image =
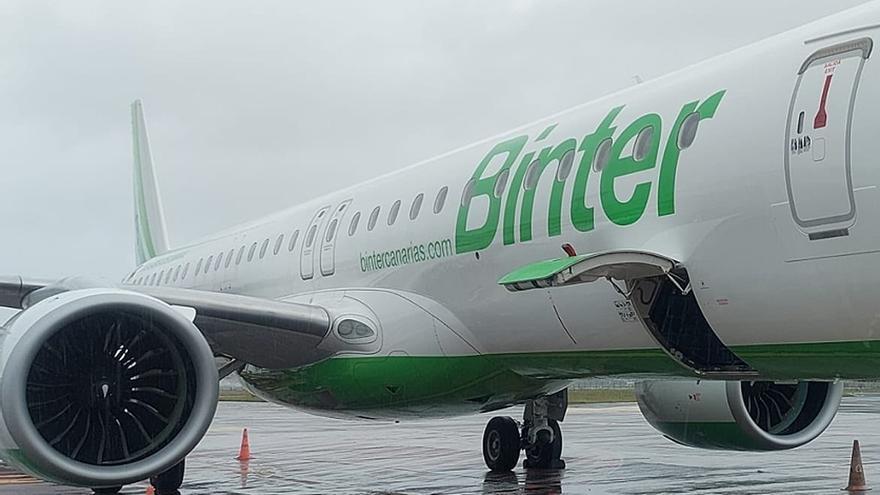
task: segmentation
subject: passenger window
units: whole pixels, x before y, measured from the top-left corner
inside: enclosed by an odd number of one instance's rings
[[[150,284],[151,285],[156,285],[156,280],[157,274],[155,273],[153,273],[151,277]]]
[[[306,243],[306,247],[308,248],[312,246],[314,242],[315,237],[317,228],[317,224],[313,224],[310,228],[307,235]]]
[[[501,198],[502,195],[506,187],[509,175],[510,169],[508,168],[502,171],[497,177],[495,183],[494,192],[495,198]]]
[[[196,276],[200,273],[203,263],[204,259],[202,258],[200,258],[197,264],[194,272],[194,276]]]
[[[263,259],[266,253],[269,244],[269,240],[267,237],[263,242],[260,249],[260,256],[259,254],[260,259]]]
[[[680,128],[677,143],[680,150],[683,150],[689,147],[693,144],[698,129],[698,125],[700,120],[700,116],[698,112],[693,112],[684,119]]]
[[[227,269],[230,267],[233,257],[234,253],[234,249],[230,249],[227,253],[225,262],[224,264],[224,268]]]
[[[135,284],[137,285],[141,285],[142,279],[142,277],[140,277],[136,280]]]
[[[207,274],[209,271],[211,267],[214,257],[213,255],[210,255],[205,263],[203,273]]]
[[[330,242],[333,240],[338,224],[338,219],[334,218],[330,225],[329,225],[325,239],[325,242]]]
[[[185,279],[189,270],[190,264],[190,262],[187,262],[184,267],[181,277],[182,280]]]
[[[378,205],[372,212],[369,219],[367,227],[368,231],[372,231],[377,223],[378,217],[380,213],[380,208]]]
[[[240,248],[236,257],[236,265],[240,265],[241,261],[242,261],[245,248],[243,244]]]
[[[360,211],[356,212],[352,218],[348,232],[348,236],[353,236],[356,232],[359,221],[361,215]]]
[[[280,250],[283,243],[284,235],[285,234],[280,234],[277,239],[274,246],[273,250],[273,254],[276,255],[278,254]]]
[[[443,186],[438,193],[435,200],[433,210],[434,214],[439,214],[442,210],[445,204],[448,192],[448,186]]]
[[[560,161],[557,171],[557,181],[562,182],[566,180],[570,174],[572,168],[575,155],[575,150],[570,150],[565,153]]]
[[[294,250],[299,234],[299,229],[295,230],[291,237],[290,242],[289,240],[288,250],[292,252]]]
[[[410,220],[414,220],[418,217],[422,204],[424,197],[424,193],[419,193],[414,199],[410,211]]]
[[[247,260],[248,262],[252,261],[257,247],[257,242],[254,242],[251,246],[249,250]]]
[[[461,206],[467,206],[472,198],[475,191],[476,183],[476,179],[472,178],[465,186],[462,196],[461,201]]]
[[[214,271],[217,271],[220,267],[222,263],[224,254],[225,253],[221,252],[217,255],[216,261],[214,267]]]
[[[179,281],[178,280],[181,269],[181,265],[177,265],[177,266],[174,273],[173,280],[175,282]]]
[[[158,285],[162,285],[162,281],[164,274],[164,270],[161,270],[158,275],[158,280],[157,278]]]
[[[541,163],[539,159],[534,159],[536,160],[532,161],[526,171],[524,183],[524,188],[527,190],[532,190],[536,188],[542,171],[541,167]]]
[[[601,172],[610,160],[610,153],[612,145],[612,138],[607,138],[598,145],[593,161],[592,167],[595,172]]]
[[[637,161],[643,161],[649,152],[654,130],[654,126],[649,126],[642,129],[638,134],[634,143],[633,158]]]
[[[387,223],[389,226],[393,225],[395,222],[400,208],[401,202],[400,200],[396,200],[393,204],[389,212],[389,217],[388,215]]]

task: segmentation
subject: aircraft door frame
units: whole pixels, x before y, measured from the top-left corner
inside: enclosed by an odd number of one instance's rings
[[[320,267],[322,276],[332,276],[335,272],[335,248],[341,225],[352,199],[349,199],[339,204],[333,214],[330,218],[321,238]]]
[[[300,271],[302,280],[309,280],[314,277],[315,253],[315,247],[317,243],[317,237],[322,230],[321,227],[330,209],[330,204],[317,210],[310,222],[308,227],[305,232],[302,244],[300,260]]]
[[[824,47],[814,52],[801,64],[790,102],[786,130],[785,157],[784,162],[787,192],[792,216],[799,229],[811,240],[825,239],[849,235],[849,230],[855,222],[856,206],[851,169],[851,129],[854,107],[863,67],[872,52],[872,38],[864,37]],[[859,61],[849,86],[849,97],[843,104],[846,110],[845,121],[838,117],[841,105],[840,86],[846,87],[847,71],[853,71],[854,57]],[[806,75],[811,84],[817,76],[821,76],[819,88],[802,86]],[[831,84],[835,71],[842,68],[837,80],[844,79],[835,86]],[[833,91],[834,102],[828,102],[829,90]],[[833,109],[830,118],[826,110],[826,106]]]

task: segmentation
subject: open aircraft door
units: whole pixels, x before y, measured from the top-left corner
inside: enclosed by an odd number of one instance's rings
[[[351,200],[347,200],[340,204],[336,209],[330,219],[326,231],[322,237],[320,260],[321,272],[323,276],[329,276],[334,274],[335,270],[335,248],[337,235]]]
[[[674,359],[684,366],[703,376],[743,377],[753,375],[754,371],[721,341],[706,319],[691,288],[687,270],[676,260],[657,254],[645,251],[625,250],[578,255],[543,261],[524,266],[502,277],[498,282],[512,292],[568,286],[605,280],[632,305],[632,310],[655,341]]]
[[[320,234],[321,230],[320,228],[323,224],[327,216],[330,206],[325,206],[318,210],[313,217],[306,232],[301,251],[301,276],[303,280],[308,280],[313,278],[314,274],[315,254],[315,250],[317,243],[317,238]]]
[[[825,47],[811,54],[800,67],[790,104],[786,130],[785,157],[784,163],[789,202],[791,213],[799,229],[812,240],[825,239],[849,235],[849,230],[855,222],[856,208],[851,170],[852,165],[850,148],[852,116],[862,69],[872,50],[872,40],[866,37]]]

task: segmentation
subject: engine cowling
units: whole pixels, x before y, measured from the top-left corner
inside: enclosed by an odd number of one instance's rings
[[[843,383],[813,382],[788,383],[736,381],[702,381],[648,381],[637,384],[636,395],[642,414],[653,427],[675,442],[699,448],[750,451],[768,451],[790,449],[806,444],[819,436],[830,424],[838,409],[843,390]]]
[[[100,288],[74,290],[51,295],[22,311],[4,326],[0,346],[0,454],[6,461],[37,476],[65,484],[92,487],[110,487],[135,482],[164,471],[183,459],[201,440],[214,416],[218,394],[218,377],[211,350],[200,332],[182,313],[154,298],[125,290]]]

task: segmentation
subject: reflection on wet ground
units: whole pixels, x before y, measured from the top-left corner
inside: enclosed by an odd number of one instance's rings
[[[742,494],[786,493],[835,494],[846,484],[852,439],[860,438],[868,483],[880,490],[880,397],[846,398],[837,419],[820,439],[795,451],[771,453],[746,453],[705,451],[678,446],[661,437],[645,423],[635,405],[603,405],[572,407],[563,425],[565,458],[569,468],[563,471],[517,471],[505,474],[486,473],[479,445],[488,415],[398,424],[329,420],[262,403],[221,403],[210,432],[187,461],[187,481],[181,494],[427,494],[572,494],[590,493],[651,494],[665,493]],[[252,461],[235,461],[243,427],[249,428]],[[129,487],[124,493],[144,494],[145,484]],[[522,410],[513,408],[502,413],[518,417]],[[25,493],[0,487],[0,494]]]
[[[259,494],[338,493],[486,494],[626,493],[631,494],[682,493],[722,494],[789,493],[837,493],[846,484],[852,438],[860,438],[868,482],[880,487],[880,397],[846,398],[839,415],[827,432],[813,443],[794,451],[771,453],[712,452],[678,446],[658,435],[642,418],[635,404],[572,407],[564,424],[564,455],[569,468],[563,471],[527,471],[520,469],[505,475],[487,474],[479,446],[488,415],[397,424],[341,421],[318,418],[268,404],[222,403],[211,431],[189,460],[188,483],[183,495],[200,493]],[[244,465],[235,460],[242,427],[249,427],[253,459]],[[503,413],[518,417],[522,410],[512,409]]]

